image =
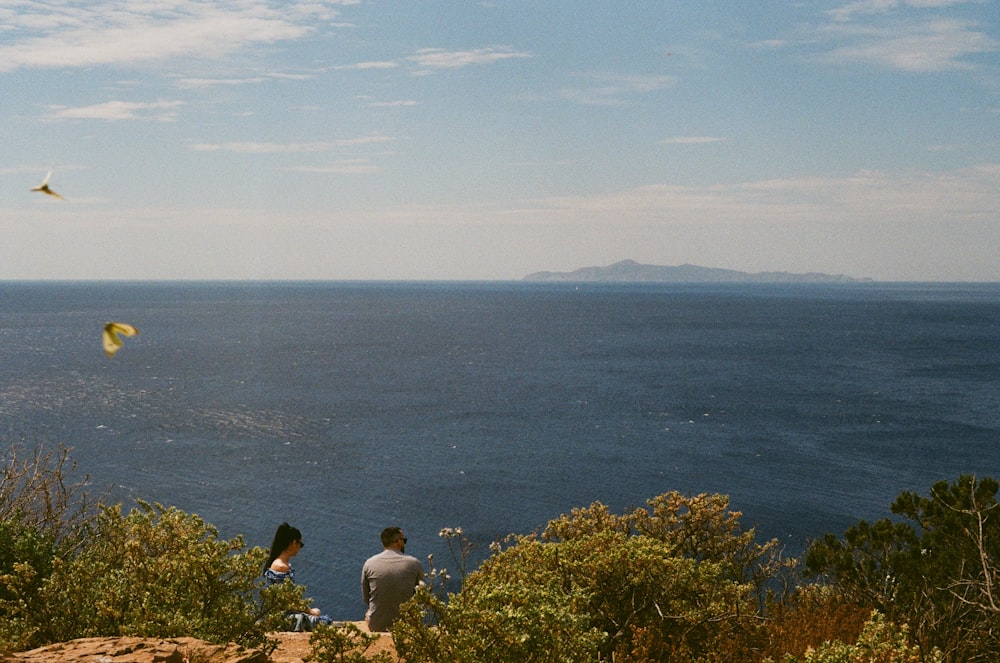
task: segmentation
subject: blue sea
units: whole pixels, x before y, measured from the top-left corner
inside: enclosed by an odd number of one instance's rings
[[[292,562],[316,605],[337,619],[361,619],[360,567],[366,557],[380,550],[379,531],[388,524],[405,528],[409,553],[455,570],[438,531],[461,526],[483,556],[490,542],[511,532],[528,533],[571,509],[600,501],[619,512],[669,490],[725,493],[762,538],[778,538],[792,555],[826,532],[840,533],[856,520],[885,517],[895,496],[969,473],[1000,478],[1000,284],[621,285],[497,283],[0,283],[0,430],[6,438],[73,447],[72,457],[95,487],[127,505],[138,499],[172,505],[201,516],[228,538],[242,533],[249,544],[267,547],[278,523],[287,521],[303,531],[306,547]],[[141,330],[112,360],[103,355],[100,328],[108,320],[128,322]]]

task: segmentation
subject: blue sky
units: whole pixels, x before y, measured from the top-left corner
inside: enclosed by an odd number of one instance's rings
[[[8,138],[0,160],[0,279],[518,279],[530,272],[609,264],[627,258],[661,266],[688,263],[747,271],[817,271],[886,280],[1000,281],[1000,6],[995,0],[649,1],[306,0],[299,2],[162,0],[72,1],[0,0],[0,121]],[[51,169],[50,185],[65,201],[31,191]]]

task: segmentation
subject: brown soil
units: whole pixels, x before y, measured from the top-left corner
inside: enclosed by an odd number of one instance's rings
[[[272,635],[278,638],[280,643],[277,649],[271,654],[271,663],[303,663],[305,657],[310,653],[309,638],[310,633],[278,633]],[[387,634],[380,634],[380,639],[366,653],[372,655],[382,652],[389,652],[395,661],[398,657],[396,653],[391,635]],[[362,622],[353,622],[364,632],[368,632],[366,624]]]
[[[288,632],[271,634],[278,640],[278,647],[269,657],[259,650],[250,650],[234,645],[214,645],[192,638],[175,638],[165,639],[128,637],[106,638],[88,638],[50,645],[29,651],[4,655],[0,654],[0,663],[303,663],[310,652],[309,633]],[[381,634],[379,641],[368,650],[368,655],[388,651],[397,660],[391,634]],[[360,629],[367,632],[365,622],[354,622]]]

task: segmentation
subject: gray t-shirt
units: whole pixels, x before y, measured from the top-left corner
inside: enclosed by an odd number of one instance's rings
[[[387,631],[399,614],[399,606],[413,596],[416,586],[423,581],[424,575],[422,565],[416,558],[391,549],[387,549],[382,552],[369,558],[363,566],[361,581],[363,599],[368,606],[366,617],[371,631]]]

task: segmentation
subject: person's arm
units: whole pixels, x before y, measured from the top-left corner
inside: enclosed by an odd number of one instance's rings
[[[370,585],[367,566],[362,569],[361,581],[362,597],[366,607],[370,602]]]
[[[422,566],[418,560],[414,560],[413,567],[415,579],[414,587],[420,587],[424,582],[425,574]]]

